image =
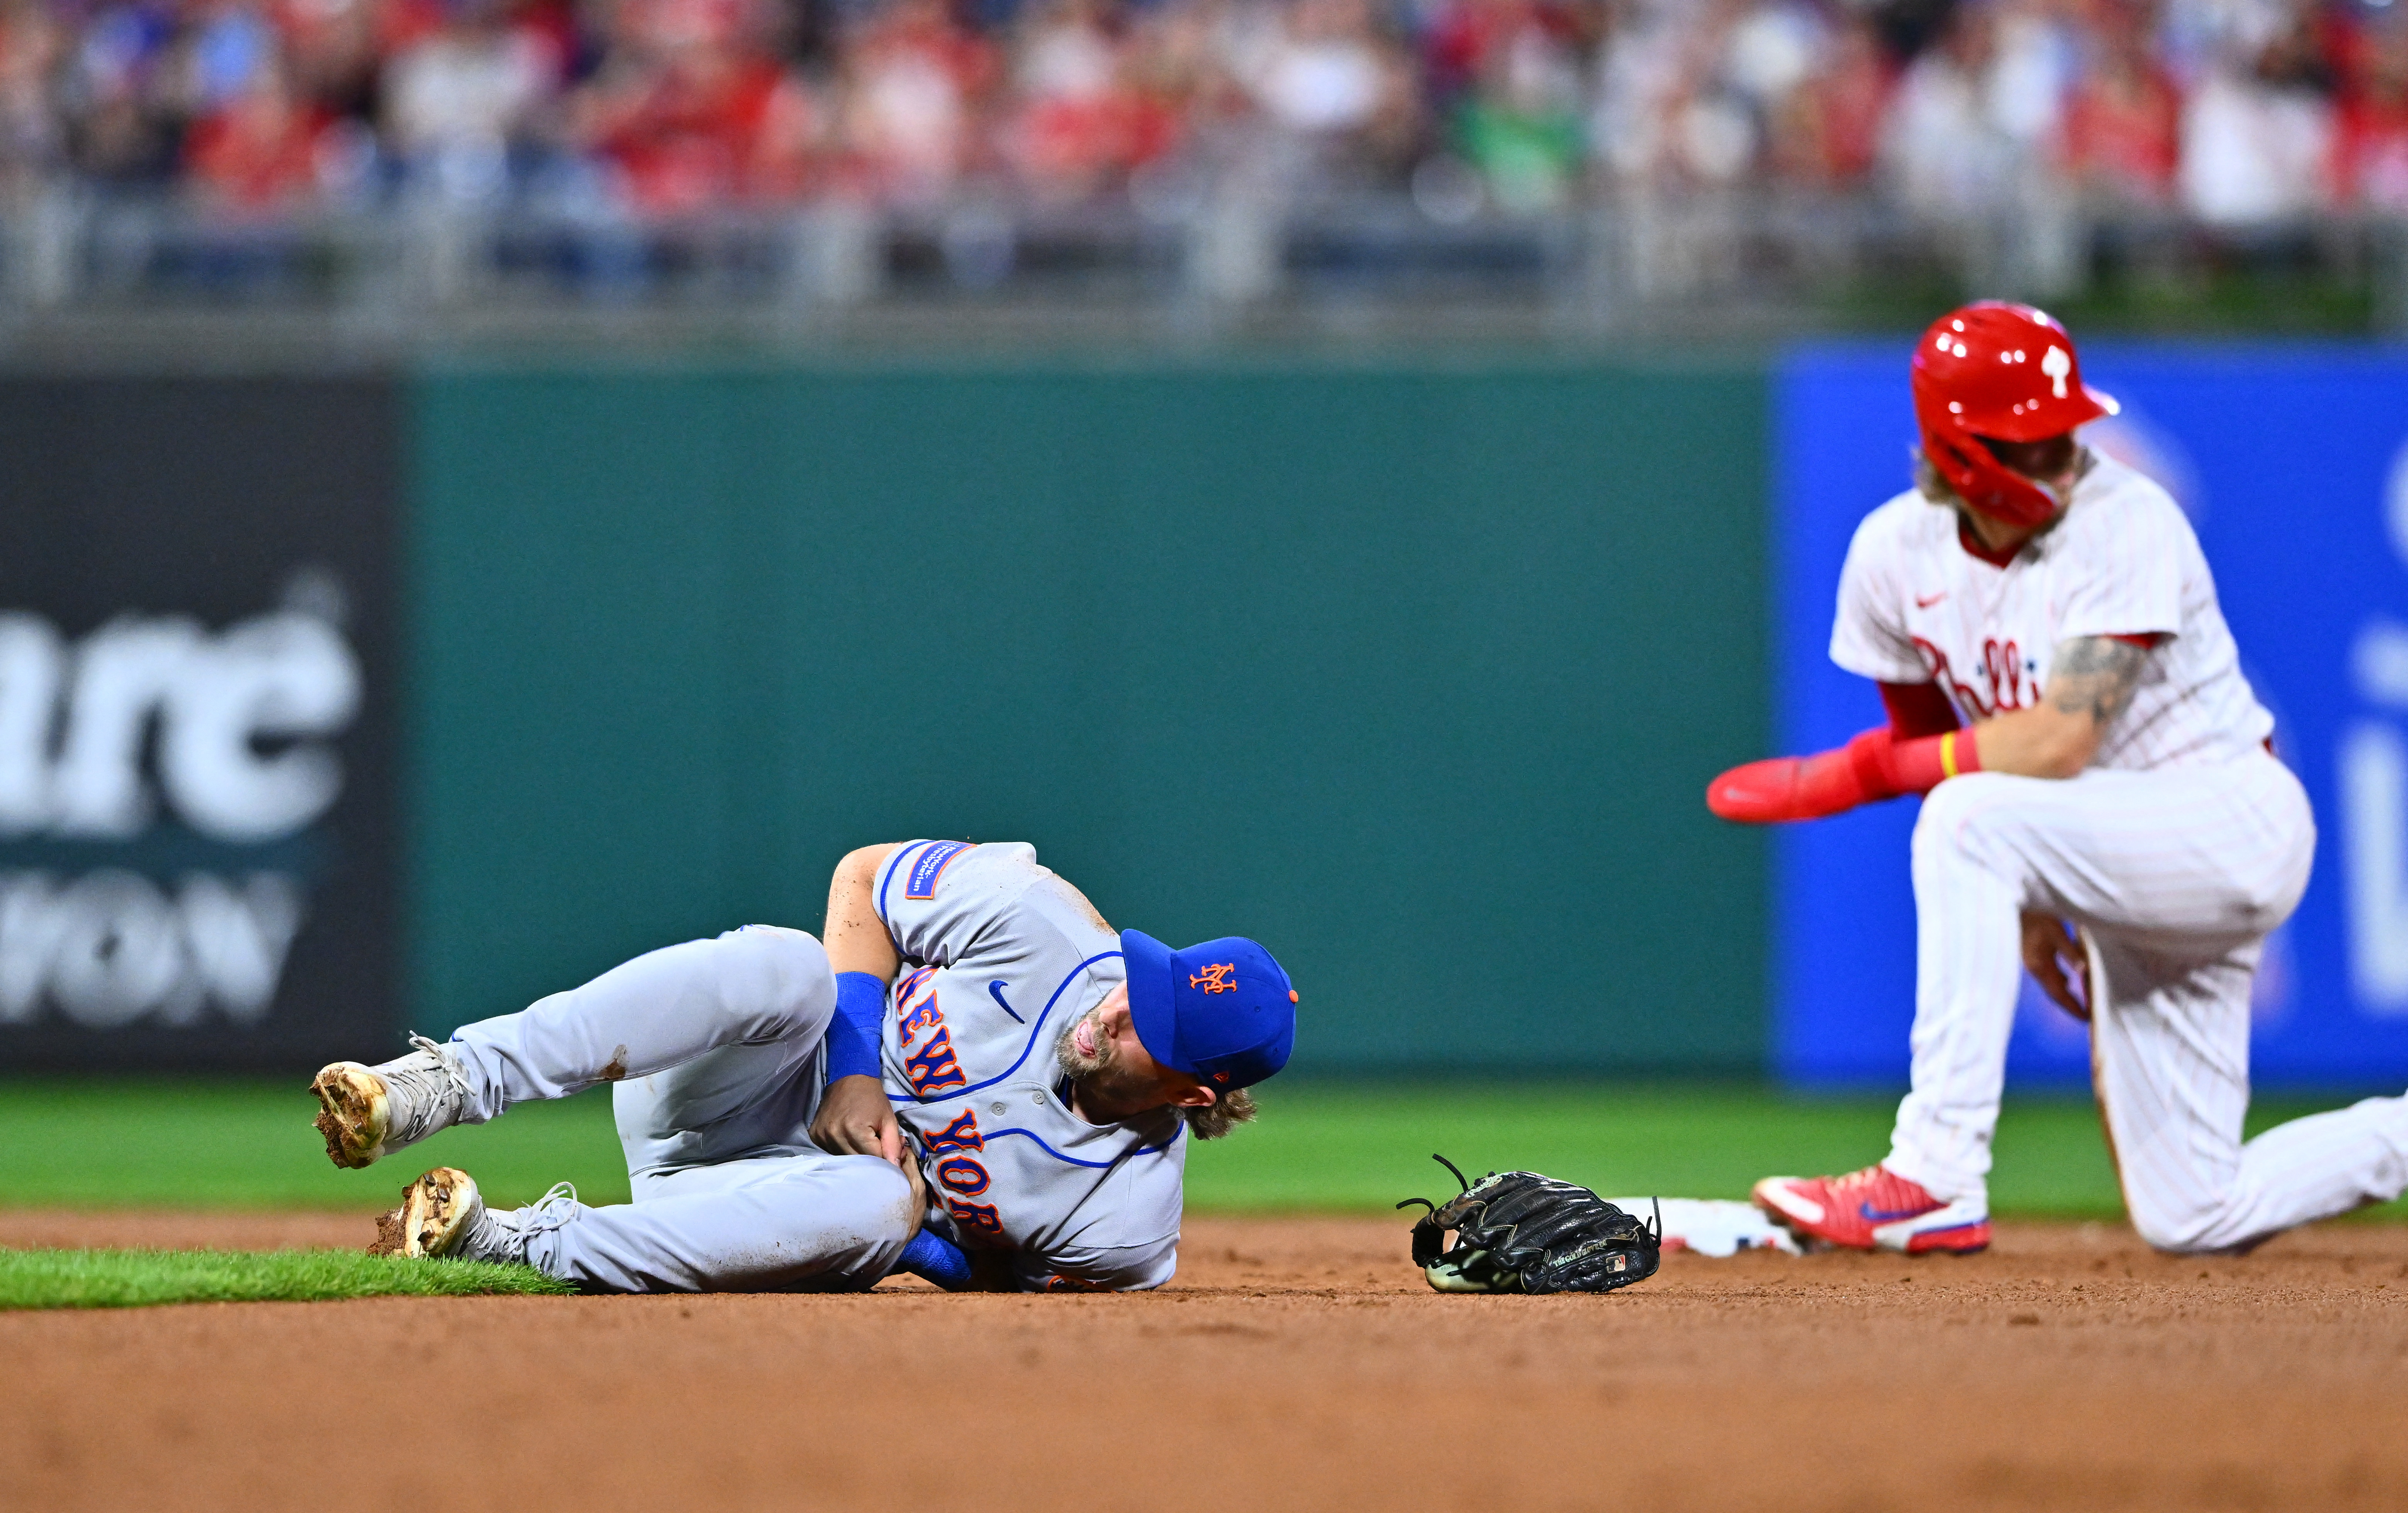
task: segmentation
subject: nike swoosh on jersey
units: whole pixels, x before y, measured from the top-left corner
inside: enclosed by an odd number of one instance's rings
[[[1004,979],[993,979],[988,985],[988,991],[994,999],[1015,1022],[1025,1023],[1025,1021],[1009,1004],[1004,997],[1002,990],[1005,985]]]
[[[1928,608],[1939,603],[1948,595],[1945,590],[1939,593],[1928,597],[1920,595],[1915,595],[1915,604],[1918,608]]]

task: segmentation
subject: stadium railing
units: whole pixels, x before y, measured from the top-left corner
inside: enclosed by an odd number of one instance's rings
[[[2408,331],[2408,220],[2353,214],[2245,227],[2211,227],[2169,212],[2091,209],[2071,195],[2040,196],[1953,215],[1915,211],[1883,197],[1771,190],[1609,195],[1527,214],[1439,204],[1404,193],[1257,196],[1202,189],[1183,199],[1054,206],[989,197],[899,210],[834,201],[651,219],[585,204],[468,207],[431,200],[246,219],[172,199],[112,196],[62,184],[0,207],[0,299],[12,321],[197,311],[321,312],[397,334],[440,332],[493,316],[638,312],[664,319],[737,315],[798,330],[853,312],[1058,306],[1097,312],[1188,311],[1205,319],[1291,307],[1521,311],[1570,329],[1604,333],[1675,321],[1708,330],[1826,327],[1836,304],[1942,286],[2059,301],[2086,294],[2101,278],[2141,278],[2178,292],[2236,268],[2299,276],[2358,298],[2372,330]]]

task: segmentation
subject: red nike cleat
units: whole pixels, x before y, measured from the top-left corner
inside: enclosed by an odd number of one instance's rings
[[[1845,1176],[1829,1178],[1768,1178],[1755,1184],[1752,1196],[1756,1206],[1808,1245],[1867,1250],[1882,1249],[1912,1254],[1931,1252],[1971,1253],[1986,1249],[1992,1233],[1985,1201],[1976,1198],[1944,1204],[1920,1185],[1876,1164]]]

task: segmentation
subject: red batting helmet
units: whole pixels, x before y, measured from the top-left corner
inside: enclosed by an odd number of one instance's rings
[[[1931,324],[1918,343],[1912,364],[1912,391],[1924,454],[1967,505],[2016,526],[2038,526],[2052,518],[2061,503],[2044,490],[2000,464],[1976,437],[2024,442],[2051,438],[2119,409],[2114,398],[2083,383],[2072,340],[2062,325],[2040,309],[2007,302],[1982,301],[1958,308]]]

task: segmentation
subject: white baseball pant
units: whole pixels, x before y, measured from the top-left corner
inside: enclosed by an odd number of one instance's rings
[[[599,1289],[626,1292],[818,1290],[867,1287],[889,1273],[915,1227],[909,1182],[896,1168],[875,1156],[830,1155],[812,1147],[806,1134],[823,1091],[822,1042],[835,1007],[835,982],[821,943],[803,931],[758,925],[650,952],[528,1009],[460,1027],[452,1042],[471,1081],[466,1122],[483,1122],[521,1101],[559,1098],[613,1079],[614,1110],[635,1202],[597,1207],[579,1204],[548,1213],[528,1245],[528,1261],[544,1273]]]
[[[1984,1199],[2021,967],[2021,911],[2046,911],[2078,923],[2090,945],[2094,1078],[2131,1219],[2142,1237],[2164,1250],[2202,1251],[2245,1247],[2280,1231],[2408,1191],[2408,1098],[2381,1097],[2272,1128],[2245,1144],[2251,984],[2265,935],[2289,917],[2307,883],[2315,838],[2309,802],[2293,774],[2271,755],[2255,754],[2230,763],[2133,772],[2095,769],[2065,781],[1981,772],[1948,780],[1927,798],[1913,838],[1913,872],[1918,917],[1918,976],[1910,1092],[1899,1107],[1886,1165],[1946,1200]]]

